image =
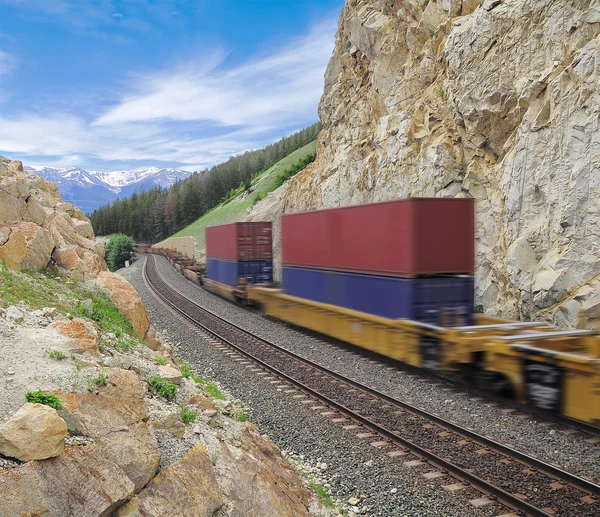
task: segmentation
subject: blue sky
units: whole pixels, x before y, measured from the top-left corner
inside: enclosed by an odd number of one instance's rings
[[[0,154],[33,165],[64,167],[77,166],[91,170],[113,170],[154,165],[197,170],[225,160],[230,155],[264,145],[318,120],[317,104],[323,89],[323,75],[333,48],[336,26],[344,0],[0,0]]]

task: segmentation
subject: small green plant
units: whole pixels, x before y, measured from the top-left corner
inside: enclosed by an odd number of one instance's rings
[[[62,407],[62,400],[55,395],[50,393],[46,393],[40,390],[31,392],[27,392],[25,396],[26,401],[32,403],[38,403],[43,404],[58,410]]]
[[[245,422],[248,420],[248,416],[243,412],[236,414],[235,417],[238,422]]]
[[[191,377],[194,381],[195,383],[203,385],[206,385],[207,381],[205,380],[201,377],[192,375],[192,377]]]
[[[120,339],[117,344],[117,348],[121,351],[124,352],[129,350],[133,348],[137,345],[137,341],[133,339]]]
[[[66,358],[67,356],[65,353],[59,350],[49,350],[48,353],[48,357],[56,359],[61,360]]]
[[[225,396],[221,393],[217,386],[212,383],[208,382],[204,383],[204,387],[207,393],[214,398],[220,400],[225,400]]]
[[[334,501],[330,498],[326,488],[321,485],[311,481],[309,485],[311,489],[317,496],[321,502],[323,504],[328,507],[334,507]]]
[[[75,363],[74,367],[76,371],[77,372],[78,372],[82,369],[82,365],[79,363]]]
[[[105,386],[108,378],[108,375],[106,371],[102,370],[97,377],[88,381],[88,389],[93,392],[96,388],[97,387]]]
[[[185,425],[195,422],[198,415],[198,412],[192,409],[185,405],[180,405],[180,415],[181,419]]]
[[[162,366],[166,366],[167,363],[165,359],[161,357],[157,357],[156,359],[155,357],[155,362],[160,365]]]
[[[217,463],[218,462],[219,456],[218,454],[213,454],[211,457],[211,461],[214,467]]]
[[[446,93],[443,88],[441,88],[438,91],[438,95],[443,99],[444,97],[445,99]]]
[[[172,401],[176,400],[177,392],[177,386],[170,381],[161,378],[157,376],[151,376],[146,379],[149,385],[153,392],[166,399]]]
[[[192,372],[191,367],[188,363],[182,362],[180,365],[181,369],[181,373],[183,378],[188,378],[192,377]]]

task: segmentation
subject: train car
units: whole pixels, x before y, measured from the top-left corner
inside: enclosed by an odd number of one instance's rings
[[[143,247],[141,253],[161,253],[188,279],[223,297],[254,306],[269,316],[436,374],[460,373],[466,381],[480,389],[509,396],[529,406],[600,426],[600,335],[597,331],[578,329],[560,332],[543,322],[510,321],[473,313],[474,232],[472,200],[413,200],[288,215],[282,217],[283,289],[272,286],[272,264],[267,260],[267,272],[261,270],[252,238],[256,233],[251,227],[235,225],[207,231],[207,248],[212,250],[206,266],[197,264],[173,250]]]
[[[272,228],[270,222],[248,222],[229,224],[206,228],[206,248],[207,252],[206,271],[203,281],[205,288],[221,296],[240,302],[247,300],[246,286],[256,284],[271,285],[273,280],[272,255]]]

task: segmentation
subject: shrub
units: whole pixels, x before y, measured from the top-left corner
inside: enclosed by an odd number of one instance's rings
[[[34,403],[38,403],[43,404],[58,410],[62,407],[62,401],[58,397],[53,394],[44,392],[40,390],[35,391],[26,393],[25,397],[27,402]]]
[[[105,248],[107,262],[110,270],[115,271],[120,268],[124,267],[126,261],[131,259],[135,250],[135,242],[128,236],[121,234],[117,234],[110,239]]]
[[[181,405],[180,408],[180,416],[183,423],[187,425],[195,421],[198,415],[198,412],[189,408],[189,407],[185,405]]]
[[[166,399],[172,401],[176,400],[177,392],[177,386],[170,381],[162,379],[157,376],[151,376],[147,378],[147,380],[153,392]]]

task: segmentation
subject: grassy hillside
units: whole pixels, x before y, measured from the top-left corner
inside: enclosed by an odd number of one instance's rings
[[[316,140],[292,153],[255,178],[252,183],[250,192],[244,192],[240,188],[232,198],[214,208],[190,225],[173,235],[173,237],[183,237],[190,236],[196,238],[197,249],[203,250],[205,246],[205,227],[224,224],[241,220],[245,211],[253,204],[259,195],[263,196],[277,188],[277,179],[279,174],[299,160],[308,156],[316,151]]]

